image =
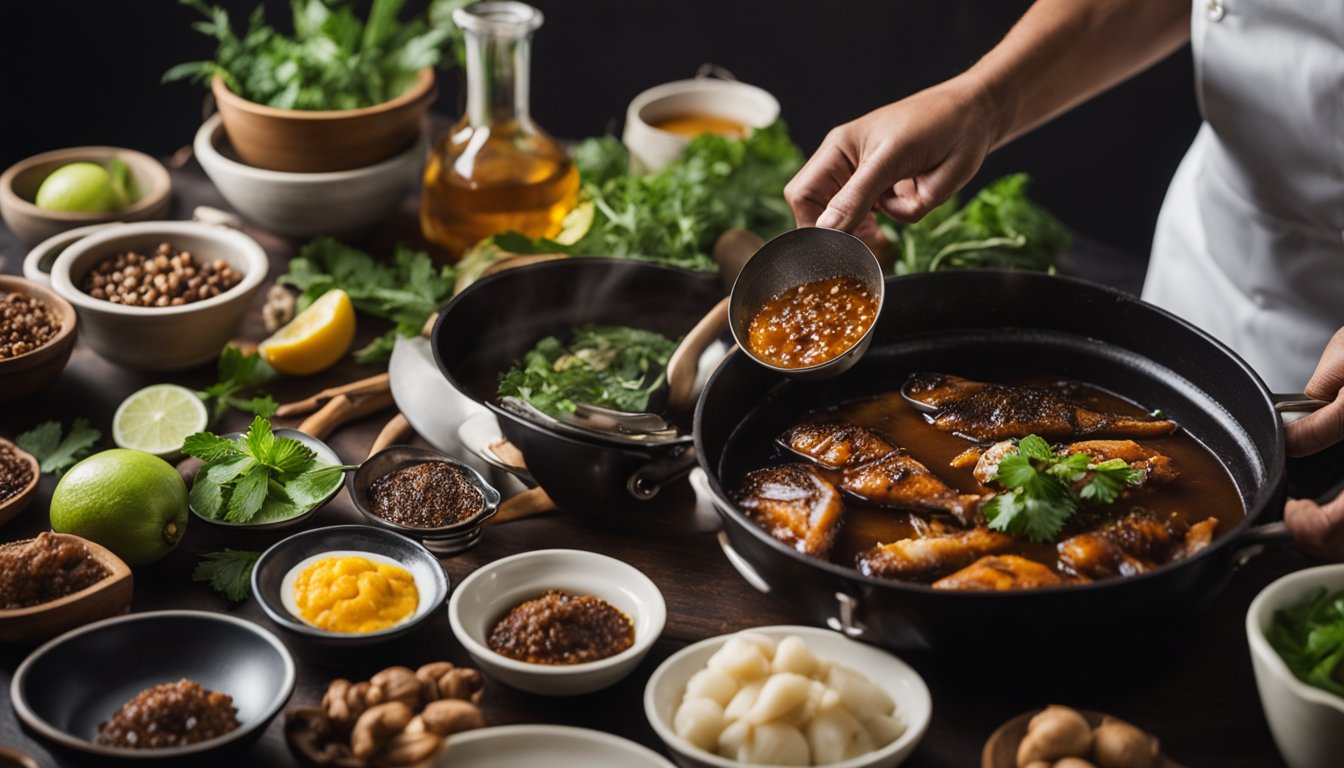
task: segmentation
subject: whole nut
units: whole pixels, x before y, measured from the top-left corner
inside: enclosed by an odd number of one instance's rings
[[[421,702],[420,681],[415,677],[415,673],[407,667],[397,666],[387,668],[375,674],[370,680],[368,703],[373,705],[397,700],[412,709],[418,708]]]
[[[402,733],[389,740],[372,759],[372,765],[382,768],[399,768],[403,766],[413,766],[430,761],[440,753],[444,746],[443,737],[430,733],[410,734]]]
[[[357,720],[351,734],[351,746],[353,754],[357,757],[364,758],[370,757],[394,736],[401,733],[411,721],[413,714],[412,708],[400,701],[391,701],[369,707]]]

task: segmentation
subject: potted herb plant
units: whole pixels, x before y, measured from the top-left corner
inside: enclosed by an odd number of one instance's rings
[[[398,18],[406,0],[372,0],[366,20],[359,19],[349,2],[338,0],[291,0],[294,34],[286,37],[266,22],[262,6],[255,9],[241,38],[233,31],[227,11],[200,0],[180,0],[206,16],[192,27],[218,42],[213,60],[183,63],[164,73],[164,82],[190,78],[209,83],[231,144],[244,163],[265,169],[294,172],[328,172],[368,166],[397,155],[416,139],[435,93],[434,67],[444,61],[444,51],[460,38],[451,21],[451,10],[471,0],[433,0],[425,16],[406,21]]]

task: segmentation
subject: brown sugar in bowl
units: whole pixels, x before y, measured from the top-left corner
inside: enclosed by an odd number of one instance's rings
[[[36,605],[18,609],[0,610],[0,644],[36,644],[76,627],[123,613],[130,606],[133,590],[133,578],[129,567],[111,551],[91,541],[69,534],[56,533],[57,537],[83,543],[90,557],[102,566],[109,573],[106,577],[86,588],[60,598]]]
[[[315,173],[339,171],[370,166],[397,155],[417,140],[421,132],[423,119],[436,94],[433,69],[425,68],[417,73],[414,83],[406,92],[388,101],[368,107],[348,110],[303,110],[275,108],[247,100],[230,90],[219,75],[213,78],[212,89],[230,143],[244,162],[257,168],[284,172]]]
[[[9,293],[24,294],[41,302],[53,313],[60,324],[60,329],[54,338],[29,352],[0,360],[0,402],[17,399],[34,393],[44,388],[57,378],[67,363],[76,342],[77,315],[72,305],[51,289],[26,279],[12,276],[0,276],[0,294]]]
[[[40,464],[36,458],[10,441],[0,438],[0,448],[8,448],[17,456],[28,464],[29,471],[31,476],[26,484],[14,494],[6,498],[0,498],[0,526],[8,522],[29,506],[36,494],[40,483],[41,473]]]

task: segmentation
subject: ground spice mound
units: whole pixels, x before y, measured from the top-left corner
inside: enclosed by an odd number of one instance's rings
[[[39,605],[80,591],[107,577],[109,573],[105,567],[93,559],[82,542],[66,539],[49,532],[43,532],[35,538],[0,545],[0,609],[9,610]]]
[[[496,652],[517,660],[539,664],[562,665],[590,662],[615,655],[632,646],[634,641],[634,629],[630,618],[606,601],[590,595],[577,596],[558,590],[549,590],[539,597],[522,603],[511,611],[496,624],[488,639],[488,646]]]
[[[229,695],[207,689],[198,683],[184,678],[174,683],[164,683],[145,690],[126,703],[107,721],[99,724],[98,745],[138,749],[164,748],[188,745],[221,736],[238,728],[237,711]]]
[[[26,488],[33,478],[33,472],[30,462],[20,455],[11,445],[0,442],[0,502],[4,501]]]
[[[463,470],[447,462],[429,461],[392,471],[375,480],[370,488],[373,514],[385,520],[405,526],[422,527],[441,527],[465,520],[480,511],[484,503],[483,495]]]

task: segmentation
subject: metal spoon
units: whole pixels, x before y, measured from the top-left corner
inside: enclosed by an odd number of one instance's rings
[[[756,356],[745,342],[748,338],[751,321],[764,305],[774,297],[805,284],[838,277],[848,277],[860,282],[877,300],[877,313],[881,312],[885,291],[885,276],[874,254],[860,239],[842,231],[816,227],[805,227],[786,232],[765,243],[742,269],[732,289],[729,317],[733,337],[739,346],[757,363],[789,378],[812,381],[838,376],[857,363],[870,346],[876,325],[876,317],[859,341],[838,356],[822,363],[804,368],[786,368],[777,366]]]

